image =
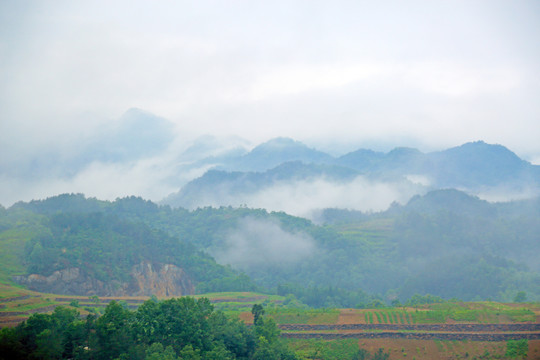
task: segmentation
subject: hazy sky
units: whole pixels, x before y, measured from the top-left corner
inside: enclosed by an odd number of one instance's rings
[[[521,1],[203,1],[4,1],[0,2],[0,150],[3,156],[20,156],[58,145],[91,130],[99,123],[118,119],[128,108],[137,107],[174,121],[183,134],[239,135],[258,143],[276,136],[287,136],[312,144],[347,143],[360,146],[379,143],[418,146],[426,152],[480,139],[490,143],[501,143],[528,160],[540,162],[540,1]]]

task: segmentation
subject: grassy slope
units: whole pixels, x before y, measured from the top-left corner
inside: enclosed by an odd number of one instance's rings
[[[6,213],[0,219],[0,229],[5,229],[0,231],[0,265],[0,284],[8,284],[15,285],[12,280],[12,275],[20,275],[25,273],[24,254],[26,242],[31,238],[45,232],[50,231],[43,225],[44,217],[24,210],[17,210],[12,212]]]
[[[12,283],[11,277],[14,275],[24,274],[25,268],[20,259],[23,257],[25,242],[34,234],[26,229],[20,229],[16,228],[4,231],[0,233],[0,247],[2,250],[0,253],[0,262],[2,265],[0,271],[0,283]]]

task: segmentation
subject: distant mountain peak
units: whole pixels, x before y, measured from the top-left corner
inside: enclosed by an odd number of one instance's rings
[[[421,153],[421,151],[415,148],[407,147],[397,147],[395,148],[389,152],[389,154],[394,153],[403,153],[410,154],[410,153],[414,154]]]
[[[462,156],[466,157],[469,161],[486,161],[514,163],[513,165],[525,163],[525,161],[520,158],[513,152],[504,146],[499,144],[490,144],[480,140],[478,141],[465,143],[463,145],[448,149],[439,153],[444,153],[452,155]]]
[[[130,108],[120,117],[119,121],[121,126],[126,130],[130,130],[134,128],[137,130],[148,130],[148,127],[158,127],[162,129],[172,130],[174,124],[168,120],[164,118],[147,111],[137,108]]]
[[[299,141],[286,137],[278,137],[269,140],[255,147],[252,151],[261,150],[272,150],[274,151],[284,149],[282,150],[293,148],[308,148],[307,146]]]
[[[461,148],[462,149],[470,149],[468,150],[475,149],[480,149],[491,150],[495,149],[504,150],[510,152],[511,152],[509,149],[502,145],[498,144],[494,144],[488,143],[482,140],[478,140],[476,141],[468,142],[456,147],[448,149],[449,150]]]
[[[234,169],[242,170],[249,169],[249,170],[262,171],[273,168],[284,162],[293,161],[301,161],[307,163],[311,163],[315,162],[324,163],[334,160],[331,156],[323,152],[310,148],[301,142],[285,137],[278,137],[261,144],[256,147],[241,158],[236,166],[233,166]]]
[[[420,210],[434,213],[440,210],[452,211],[452,212],[462,214],[481,214],[495,216],[497,211],[486,201],[460,190],[448,188],[449,189],[439,189],[431,191],[423,195],[417,195],[411,198],[405,207],[406,208],[412,210]]]

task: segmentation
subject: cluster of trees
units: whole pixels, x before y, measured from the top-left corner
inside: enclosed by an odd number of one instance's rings
[[[195,360],[208,359],[223,360],[232,359],[283,360],[296,358],[280,340],[280,333],[273,319],[263,317],[264,309],[259,305],[254,306],[255,323],[251,328],[236,319],[229,319],[221,312],[215,311],[207,298],[198,299],[183,297],[159,302],[148,300],[135,311],[130,311],[118,303],[113,301],[107,306],[103,315],[98,318],[92,314],[83,320],[75,310],[63,307],[57,307],[52,314],[35,314],[15,328],[3,328],[0,333],[0,359],[117,359],[166,360],[185,359]]]
[[[368,308],[379,307],[380,299],[368,294],[360,289],[355,291],[329,286],[318,286],[316,285],[305,287],[292,284],[281,284],[277,286],[276,291],[278,295],[287,296],[293,295],[297,299],[308,306],[316,308]]]

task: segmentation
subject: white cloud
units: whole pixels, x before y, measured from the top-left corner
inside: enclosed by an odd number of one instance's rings
[[[414,184],[418,184],[424,186],[430,186],[432,182],[430,178],[424,175],[418,174],[410,174],[405,176],[405,178]]]
[[[476,96],[484,94],[508,94],[519,87],[521,81],[518,69],[501,67],[494,67],[483,65],[466,65],[445,61],[439,62],[422,62],[410,64],[403,66],[400,72],[405,81],[409,84],[407,87],[415,88],[416,87],[427,93],[435,93],[454,97],[457,96]]]
[[[425,192],[427,188],[407,182],[387,182],[370,180],[360,176],[351,181],[343,182],[332,181],[322,177],[315,179],[277,183],[259,190],[253,193],[240,193],[232,191],[229,184],[217,186],[199,198],[194,199],[189,207],[194,208],[208,206],[240,206],[245,205],[251,208],[264,208],[270,211],[283,211],[289,214],[309,218],[313,218],[318,210],[328,208],[340,208],[370,212],[386,210],[393,202],[406,203],[412,196]]]
[[[253,96],[255,100],[259,100],[274,96],[283,96],[321,90],[330,89],[347,85],[366,78],[371,78],[375,77],[383,72],[382,66],[375,64],[360,64],[352,65],[336,64],[316,66],[309,64],[300,64],[274,69],[267,73],[262,73],[253,85],[251,96]]]
[[[176,122],[184,134],[238,135],[257,143],[276,136],[288,136],[302,141],[350,143],[352,148],[380,142],[394,146],[420,146],[434,151],[477,139],[503,144],[519,154],[539,154],[540,78],[539,6],[536,2],[466,1],[444,3],[428,1],[338,2],[263,2],[172,1],[154,2],[132,1],[98,2],[0,2],[0,150],[4,163],[66,144],[77,147],[71,140],[119,116],[129,108],[138,107]]]
[[[229,264],[241,269],[246,269],[253,267],[278,266],[292,264],[313,254],[317,250],[313,240],[309,235],[301,233],[292,233],[284,231],[277,222],[247,217],[240,220],[236,229],[229,234],[224,243],[219,249],[213,251],[213,255],[219,263],[225,264]]]
[[[73,177],[63,177],[57,176],[34,179],[24,179],[4,176],[0,176],[0,203],[4,206],[9,206],[18,201],[29,201],[33,199],[40,199],[64,193],[82,193],[89,197],[94,197],[104,200],[113,200],[119,197],[135,195],[151,200],[158,201],[173,191],[177,191],[181,180],[176,178],[176,184],[167,181],[173,168],[164,165],[155,159],[146,159],[132,163],[109,163],[93,162],[79,172]]]
[[[522,200],[529,199],[540,196],[540,188],[537,186],[529,186],[518,188],[513,188],[502,186],[497,187],[487,188],[475,193],[480,199],[492,202],[505,202]]]

